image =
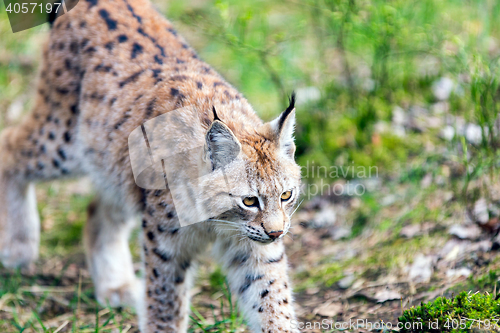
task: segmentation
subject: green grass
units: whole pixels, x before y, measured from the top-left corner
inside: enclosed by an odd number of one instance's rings
[[[137,328],[134,312],[129,309],[103,307],[96,302],[93,296],[93,290],[90,279],[79,277],[74,285],[65,287],[61,285],[62,271],[60,277],[51,280],[48,286],[43,285],[43,276],[36,275],[28,277],[17,271],[0,276],[0,308],[4,311],[9,308],[10,319],[0,319],[0,331],[5,332],[36,332],[51,333],[62,327],[68,332],[82,333],[91,332],[95,333],[102,332],[125,332],[131,329],[135,332]],[[209,310],[205,315],[200,313],[196,307],[192,307],[190,332],[214,332],[229,333],[244,332],[244,320],[238,312],[226,280],[218,269],[209,278],[211,292],[217,297],[220,307],[211,306]]]
[[[93,298],[93,290],[89,286],[89,281],[82,281],[81,277],[74,286],[66,287],[60,286],[60,282],[57,278],[51,281],[54,286],[40,286],[40,276],[33,276],[28,278],[17,271],[9,275],[2,276],[2,284],[0,284],[0,304],[4,312],[9,308],[10,318],[0,320],[0,329],[4,332],[35,332],[52,333],[58,329],[73,332],[114,332],[117,328],[121,333],[133,327],[130,323],[134,321],[135,315],[128,310],[105,308],[98,305]]]
[[[198,329],[204,332],[214,332],[229,333],[244,332],[244,321],[242,316],[237,312],[237,304],[234,302],[228,283],[220,269],[216,269],[210,276],[209,278],[211,289],[219,294],[220,307],[216,309],[211,305],[211,314],[203,316],[195,307],[192,307],[192,313],[190,317],[193,326],[189,331],[194,333]]]

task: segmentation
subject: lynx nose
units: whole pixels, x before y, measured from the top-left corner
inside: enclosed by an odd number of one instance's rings
[[[283,234],[283,230],[278,230],[280,231],[273,231],[268,233],[268,236],[273,240],[277,239],[279,237]]]

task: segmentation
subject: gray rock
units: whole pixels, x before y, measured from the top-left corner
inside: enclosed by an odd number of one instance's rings
[[[427,119],[425,121],[425,126],[428,128],[441,128],[443,125],[443,119],[440,117],[434,116],[430,116],[432,117],[427,117]]]
[[[374,125],[374,132],[379,133],[385,133],[390,131],[390,126],[387,122],[383,121],[377,121]]]
[[[441,101],[432,105],[431,108],[432,113],[437,114],[442,114],[448,111],[449,109],[449,103],[445,101]]]
[[[424,189],[429,187],[432,183],[433,177],[431,173],[427,173],[421,181],[421,187],[424,188]]]
[[[356,277],[352,274],[346,276],[337,282],[338,286],[342,289],[347,289],[352,286],[356,279]]]
[[[433,258],[430,256],[425,256],[422,254],[418,254],[415,259],[409,270],[409,279],[414,282],[421,283],[425,283],[430,281],[433,271]]]
[[[499,207],[495,205],[490,203],[488,206],[488,209],[491,215],[496,217],[500,216],[500,211]]]
[[[460,239],[466,239],[473,240],[478,239],[481,233],[481,229],[476,225],[474,224],[466,226],[462,225],[454,224],[456,225],[451,226],[449,230],[449,234],[453,235],[459,238]]]
[[[23,105],[24,103],[22,98],[17,98],[10,104],[7,110],[6,114],[6,118],[8,122],[14,122],[18,121],[21,117],[23,112]]]
[[[370,192],[375,191],[379,189],[381,185],[381,181],[378,177],[378,169],[370,170],[372,178],[366,178],[361,180],[361,183],[368,192]]]
[[[466,247],[466,246],[470,244],[470,242],[466,242],[455,239],[450,239],[443,247],[439,252],[438,254],[438,258],[442,259],[442,260],[447,262],[455,260],[457,257],[463,253]]]
[[[416,105],[410,107],[409,112],[410,116],[409,123],[409,127],[415,130],[422,132],[426,130],[429,126],[428,120],[429,118],[429,114],[428,110],[420,106]]]
[[[349,237],[350,236],[352,232],[350,228],[344,227],[335,227],[330,230],[330,234],[333,240],[338,240]]]
[[[367,79],[364,79],[361,85],[361,88],[366,91],[369,92],[373,91],[375,89],[376,83],[375,81],[369,78],[365,78]]]
[[[432,87],[432,91],[437,100],[447,100],[451,94],[454,89],[455,85],[455,83],[452,79],[445,77],[443,77],[433,83]]]
[[[446,185],[447,183],[447,182],[446,178],[441,175],[437,175],[435,178],[435,183],[438,185]],[[447,201],[449,200],[444,200]]]
[[[314,217],[312,221],[312,226],[317,228],[328,227],[332,226],[336,223],[337,217],[336,212],[333,206],[327,205],[329,206],[324,206]]]
[[[392,114],[392,121],[394,125],[405,126],[408,124],[408,117],[406,113],[401,107],[397,106],[395,107],[394,108]]]
[[[338,302],[333,302],[331,301],[326,303],[319,306],[313,310],[313,313],[322,316],[326,317],[331,318],[335,316],[339,313],[342,312],[343,308],[342,303]]]
[[[488,204],[485,198],[481,198],[475,202],[473,210],[473,214],[476,220],[481,224],[486,224],[489,220]]]
[[[410,224],[412,225],[408,225],[402,228],[399,235],[407,238],[412,238],[417,235],[421,234],[421,229],[420,225],[416,224]]]
[[[442,138],[448,141],[450,141],[454,138],[455,134],[455,128],[449,125],[448,125],[441,129],[440,135]]]
[[[464,133],[467,140],[468,141],[473,144],[477,144],[481,143],[482,139],[482,131],[480,126],[475,124],[467,124],[465,128],[465,133]]]
[[[406,136],[406,131],[404,127],[402,126],[397,125],[393,125],[392,128],[392,130],[393,134],[399,137],[403,137]]]
[[[443,193],[443,198],[444,202],[447,202],[453,199],[454,197],[454,195],[453,191],[447,191]]]
[[[334,255],[334,261],[338,261],[351,259],[359,255],[358,251],[355,249],[350,248],[346,248],[346,249],[339,251]]]
[[[298,105],[302,105],[319,100],[321,97],[321,93],[319,89],[316,87],[312,86],[310,87],[305,87],[296,89],[297,106]]]
[[[463,267],[462,268],[456,269],[449,269],[446,273],[447,277],[449,278],[468,277],[472,274],[472,271],[470,269]]]
[[[401,299],[402,296],[398,291],[386,289],[382,289],[382,290],[377,291],[374,297],[378,303],[381,303],[392,300],[397,300]]]
[[[399,233],[399,235],[403,237],[412,238],[418,235],[421,235],[435,229],[436,225],[434,223],[430,222],[423,222],[425,223],[414,224],[410,224],[406,226],[403,227]]]
[[[380,202],[380,205],[384,206],[388,206],[394,204],[392,203],[396,202],[396,196],[392,194],[391,194],[382,198]]]

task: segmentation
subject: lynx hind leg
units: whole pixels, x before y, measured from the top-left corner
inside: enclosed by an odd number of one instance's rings
[[[37,258],[38,254],[40,223],[37,210],[34,187],[33,183],[65,177],[75,176],[81,173],[72,138],[74,128],[60,127],[65,115],[58,109],[53,109],[38,97],[35,110],[20,125],[4,129],[0,134],[0,259],[6,267],[16,267],[28,265]],[[72,118],[68,118],[64,123],[68,124]],[[57,124],[52,121],[57,118]]]
[[[11,178],[4,172],[0,172],[0,260],[5,267],[12,268],[28,266],[38,258],[38,253],[40,237],[40,221],[37,209],[34,185],[23,182],[15,177]]]
[[[75,152],[73,141],[73,127],[60,126],[64,116],[51,116],[52,112],[56,114],[61,110],[53,110],[38,98],[36,109],[20,125],[4,129],[0,134],[0,259],[5,267],[16,267],[28,265],[37,258],[38,252],[40,225],[35,196],[34,183],[65,177],[76,176],[81,174],[79,163]],[[74,123],[73,118],[68,118],[65,123]],[[52,121],[46,119],[57,119],[57,124]]]
[[[12,268],[28,266],[37,259],[40,236],[40,222],[37,209],[34,185],[29,183],[37,178],[30,167],[35,163],[36,156],[33,152],[34,146],[28,139],[31,123],[27,122],[15,127],[7,128],[0,133],[0,260],[5,267]]]
[[[128,240],[135,221],[129,217],[122,208],[99,197],[88,206],[88,220],[84,232],[84,241],[88,266],[95,286],[96,299],[103,305],[109,304],[114,307],[122,305],[134,306],[139,311],[142,307],[142,302],[144,291],[143,281],[135,276]]]
[[[44,50],[44,54],[33,111],[19,125],[4,129],[0,134],[0,259],[5,266],[12,267],[27,265],[37,258],[39,241],[39,219],[36,208],[36,202],[32,183],[80,174],[80,163],[75,147],[75,127],[79,110],[78,103],[80,91],[79,72],[73,71],[58,71],[64,51],[57,48],[51,48],[47,45]]]

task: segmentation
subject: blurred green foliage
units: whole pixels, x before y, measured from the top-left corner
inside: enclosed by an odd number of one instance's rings
[[[466,182],[491,169],[500,160],[496,151],[498,141],[494,125],[498,108],[498,57],[500,53],[500,24],[497,19],[500,14],[500,2],[493,0],[433,0],[415,1],[393,0],[283,0],[242,2],[235,0],[193,1],[172,0],[168,2],[154,1],[160,8],[180,29],[205,59],[245,93],[261,116],[268,121],[287,105],[287,97],[294,89],[299,92],[298,117],[296,137],[298,160],[302,166],[313,160],[317,165],[344,165],[377,166],[382,176],[405,168],[412,160],[420,161],[426,142],[440,143],[437,136],[410,131],[404,138],[389,131],[378,133],[375,128],[378,123],[391,121],[395,107],[407,109],[415,104],[427,108],[437,101],[432,92],[432,84],[441,77],[451,78],[457,85],[449,99],[449,112],[486,128],[481,145],[466,143],[462,150],[476,159],[460,160],[467,168]],[[33,80],[26,81],[25,73],[35,66],[26,66],[25,57],[37,64],[40,47],[40,32],[48,30],[45,26],[12,35],[6,17],[0,21],[0,107],[5,108],[29,86],[34,86]],[[5,8],[0,6],[0,15],[5,16]],[[454,144],[462,142],[457,134]],[[27,98],[23,105],[30,107]]]
[[[445,76],[458,84],[450,98],[450,113],[490,129],[480,145],[467,147],[478,160],[466,162],[483,166],[474,174],[466,175],[471,179],[498,162],[497,154],[493,150],[494,122],[498,105],[497,71],[499,50],[500,24],[496,18],[500,13],[500,3],[493,0],[476,0],[472,1],[438,0],[417,1],[353,0],[259,1],[249,2],[219,1],[197,3],[174,1],[167,12],[169,17],[198,32],[203,38],[192,39],[205,59],[221,71],[235,84],[240,87],[264,118],[269,119],[285,107],[287,95],[294,89],[313,87],[320,92],[321,98],[308,101],[305,97],[297,108],[298,124],[297,132],[298,160],[304,166],[309,160],[325,166],[347,164],[353,161],[355,165],[378,166],[383,176],[405,167],[408,162],[419,158],[427,141],[439,141],[436,136],[427,136],[417,132],[410,132],[404,138],[388,132],[377,133],[374,128],[378,122],[390,122],[396,105],[405,109],[413,105],[428,107],[437,101],[432,92],[432,83]],[[457,134],[454,142],[461,142]]]

